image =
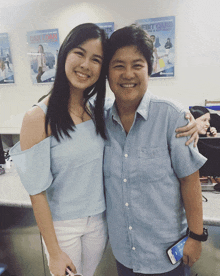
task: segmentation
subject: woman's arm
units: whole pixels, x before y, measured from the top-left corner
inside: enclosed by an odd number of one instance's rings
[[[188,120],[190,121],[186,126],[179,128],[176,129],[177,134],[176,136],[177,138],[182,137],[189,136],[191,135],[190,139],[186,142],[186,146],[187,146],[194,141],[194,147],[196,147],[197,143],[199,138],[197,125],[195,120],[191,113],[189,112],[187,112],[185,116],[186,119],[190,119]]]
[[[41,193],[36,195],[30,196],[37,224],[39,228],[40,232],[44,239],[49,255],[49,268],[53,275],[60,276],[64,276],[67,266],[76,274],[76,269],[68,255],[63,252],[60,248],[57,239],[54,228],[51,214],[47,199],[45,191]]]
[[[49,206],[45,191],[35,195],[30,196],[36,220],[39,229],[47,247],[49,255],[49,264],[50,270],[54,275],[59,276],[64,276],[65,274],[66,267],[70,267],[74,273],[76,271],[75,267],[68,256],[60,249],[55,232],[55,231]],[[25,114],[22,125],[20,136],[20,141],[21,151],[26,150],[32,147],[43,140],[47,137],[45,130],[45,115],[43,111],[38,107],[34,107],[29,111]]]
[[[203,235],[203,217],[202,200],[201,185],[199,179],[199,171],[196,172],[186,177],[180,179],[181,187],[181,191],[187,219],[188,226],[191,231],[199,235]],[[193,239],[189,237],[184,247],[183,256],[183,262],[191,267],[200,257],[202,249],[201,242]]]

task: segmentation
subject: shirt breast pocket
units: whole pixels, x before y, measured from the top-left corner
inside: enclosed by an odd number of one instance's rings
[[[156,181],[161,180],[166,177],[166,175],[170,173],[171,169],[171,161],[169,153],[168,147],[167,147],[145,148],[143,147],[139,149],[138,157],[139,155],[139,170],[140,176],[142,181]]]

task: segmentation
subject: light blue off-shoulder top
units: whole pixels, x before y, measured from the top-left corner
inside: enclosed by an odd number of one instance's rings
[[[77,125],[74,131],[69,131],[71,138],[65,137],[59,142],[52,136],[48,137],[31,148],[21,152],[20,141],[10,150],[10,154],[15,165],[21,180],[25,188],[30,195],[34,195],[46,191],[48,201],[54,221],[68,220],[90,216],[103,212],[105,209],[105,203],[103,187],[103,175],[102,171],[104,142],[100,135],[96,134],[95,124],[90,120]],[[40,103],[38,105],[46,113],[47,108],[46,104]]]

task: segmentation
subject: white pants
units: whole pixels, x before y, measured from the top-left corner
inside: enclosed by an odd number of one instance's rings
[[[56,234],[59,244],[60,248],[69,256],[76,268],[78,273],[80,273],[84,276],[93,276],[97,266],[101,259],[107,244],[107,225],[105,216],[105,212],[97,215],[73,220],[61,221],[54,221],[54,226]],[[48,262],[49,264],[49,255],[43,240],[44,247]]]

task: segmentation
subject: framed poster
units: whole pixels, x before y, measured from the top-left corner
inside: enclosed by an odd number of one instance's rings
[[[10,46],[8,35],[7,33],[0,33],[0,84],[5,84],[14,83],[14,73],[12,60]]]
[[[136,20],[136,23],[140,25],[143,29],[147,31],[154,44],[154,54],[153,52],[154,57],[153,72],[150,78],[154,78],[156,77],[161,78],[174,77],[175,59],[175,16],[170,16],[168,17],[162,17]]]
[[[35,84],[40,83],[44,83],[53,82],[55,78],[57,59],[59,48],[60,47],[58,29],[48,29],[46,30],[40,30],[32,31],[27,33],[28,55],[30,59],[31,74],[32,82]]]
[[[103,23],[96,23],[96,25],[97,25],[102,29],[104,29],[108,37],[109,38],[114,31],[114,22],[107,22]]]

